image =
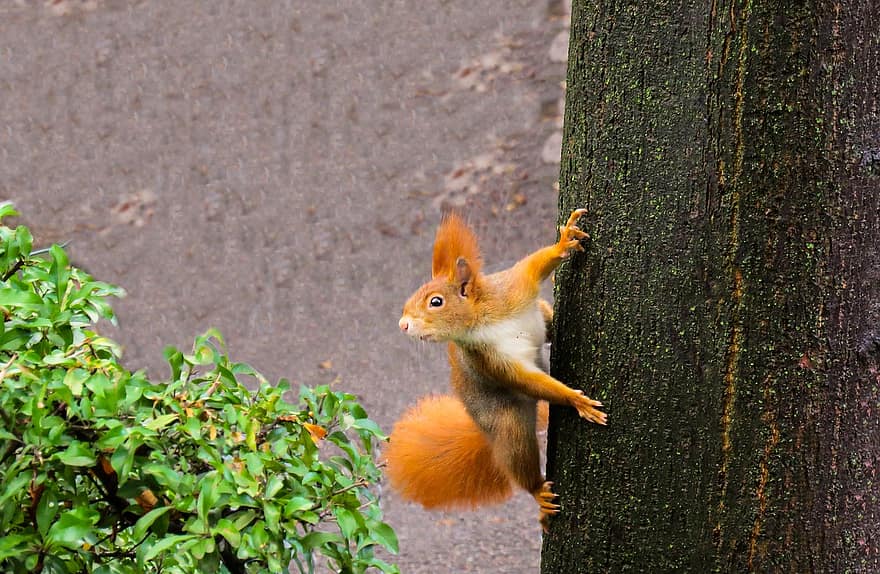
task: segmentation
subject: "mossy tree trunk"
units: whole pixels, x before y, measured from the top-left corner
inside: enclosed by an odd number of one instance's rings
[[[604,429],[577,419],[572,409],[552,408],[547,470],[563,505],[545,540],[542,572],[880,572],[880,270],[880,4],[872,0],[806,1],[574,0],[561,177],[560,218],[581,205],[592,211],[584,223],[592,237],[586,254],[576,256],[557,273],[557,315],[551,373],[606,404],[610,423]]]

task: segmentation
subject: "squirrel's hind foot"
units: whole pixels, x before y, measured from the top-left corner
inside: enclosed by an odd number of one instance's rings
[[[560,506],[553,502],[558,496],[551,491],[552,482],[545,481],[540,488],[533,492],[532,495],[538,503],[540,508],[540,522],[544,531],[547,532],[548,528],[549,517],[559,512]]]

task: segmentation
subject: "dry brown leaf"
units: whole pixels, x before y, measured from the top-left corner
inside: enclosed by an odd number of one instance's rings
[[[312,439],[316,444],[325,438],[327,434],[327,430],[321,426],[310,423],[303,423],[303,425],[309,433]]]
[[[157,497],[154,495],[150,489],[146,489],[136,496],[136,501],[141,508],[146,512],[150,511],[157,505],[158,501]]]

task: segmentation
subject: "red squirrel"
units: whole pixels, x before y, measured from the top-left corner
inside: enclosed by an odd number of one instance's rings
[[[504,271],[487,275],[481,274],[481,258],[475,233],[455,214],[446,215],[437,231],[433,249],[432,280],[420,287],[405,304],[399,326],[406,335],[429,341],[447,341],[453,396],[424,397],[395,424],[386,453],[387,473],[393,488],[404,498],[431,508],[450,509],[499,502],[511,496],[513,483],[529,492],[539,504],[541,525],[546,529],[548,518],[560,510],[550,486],[542,474],[536,429],[539,400],[573,406],[585,420],[606,425],[606,414],[596,409],[602,404],[565,385],[543,371],[542,345],[547,339],[553,315],[552,305],[538,297],[540,285],[572,251],[583,251],[580,240],[588,236],[575,225],[586,210],[580,208],[571,214],[556,244],[538,250]]]

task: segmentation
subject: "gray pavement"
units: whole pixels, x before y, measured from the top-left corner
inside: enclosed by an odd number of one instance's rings
[[[358,394],[371,415],[385,428],[419,396],[447,389],[445,352],[441,345],[417,344],[398,333],[397,319],[404,300],[429,275],[432,234],[444,206],[461,204],[481,236],[488,268],[499,268],[554,237],[557,165],[542,161],[546,141],[558,132],[557,106],[565,65],[550,56],[553,40],[564,28],[559,2],[519,0],[408,2],[402,0],[296,1],[46,1],[0,0],[0,199],[13,199],[40,245],[69,239],[73,262],[126,289],[129,297],[116,303],[120,327],[106,331],[124,344],[127,366],[165,377],[161,351],[166,344],[184,346],[210,326],[222,330],[234,358],[249,362],[268,376],[312,384],[337,380],[338,387]],[[385,492],[382,497],[387,519],[400,535],[402,572],[537,572],[541,539],[533,500],[523,493],[505,505],[468,513],[428,513]]]

